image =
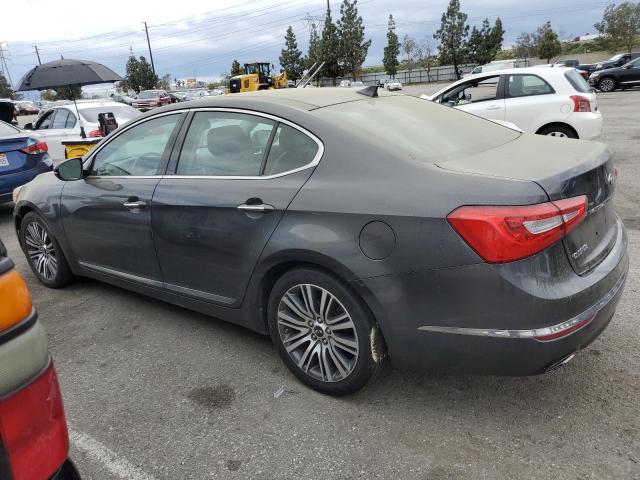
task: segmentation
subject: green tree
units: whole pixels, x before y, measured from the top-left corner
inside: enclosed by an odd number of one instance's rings
[[[551,59],[561,53],[562,49],[561,43],[556,32],[554,32],[549,21],[547,21],[543,26],[539,27],[536,34],[537,38],[537,56],[542,59],[546,59],[547,63],[551,63]]]
[[[340,41],[336,25],[333,23],[330,9],[328,8],[326,13],[324,26],[320,43],[320,61],[325,63],[322,71],[323,75],[332,79],[333,86],[336,86],[336,79],[341,73],[340,62]]]
[[[302,57],[302,52],[298,50],[296,37],[294,32],[292,26],[289,26],[285,36],[285,48],[281,52],[279,59],[280,64],[286,73],[289,79],[295,81],[302,76],[304,69],[304,61]]]
[[[242,70],[243,70],[238,60],[233,60],[231,67],[230,74],[232,77],[237,76],[242,74]]]
[[[612,4],[605,8],[602,20],[594,25],[598,32],[608,36],[613,50],[621,48],[628,52],[632,51],[636,40],[636,36],[640,34],[640,3],[625,2],[616,6]]]
[[[312,22],[310,33],[308,51],[307,56],[305,59],[305,65],[308,70],[315,64],[319,62],[320,56],[320,39],[317,28],[316,24]]]
[[[389,76],[395,77],[399,64],[398,57],[400,53],[400,43],[397,35],[395,32],[395,22],[392,15],[389,15],[387,37],[387,46],[384,48],[383,63],[385,71]]]
[[[460,79],[460,72],[458,67],[464,60],[466,52],[466,41],[469,31],[469,27],[466,23],[467,15],[460,10],[460,4],[459,0],[450,0],[447,10],[442,14],[441,21],[441,25],[434,35],[434,39],[438,40],[440,43],[438,47],[440,64],[445,65],[449,64],[453,65],[456,78]]]
[[[481,65],[486,64],[494,60],[497,54],[501,49],[504,33],[501,20],[498,18],[492,28],[488,19],[483,20],[482,26],[479,30],[474,26],[471,31],[467,44],[467,53],[469,61]]]
[[[0,74],[0,98],[8,98],[13,99],[15,94],[11,86],[3,74]]]
[[[153,70],[150,64],[146,60],[144,56],[139,56],[139,85],[141,90],[146,90],[158,88],[157,87],[159,80],[157,75],[153,73]]]
[[[362,17],[358,15],[357,0],[344,0],[340,9],[341,17],[338,23],[338,33],[340,41],[340,62],[344,72],[350,74],[352,79],[355,80],[367,55],[371,43],[370,39],[365,41],[365,28],[363,22]]]

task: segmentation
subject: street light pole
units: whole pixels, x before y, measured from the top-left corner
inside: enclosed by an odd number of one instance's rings
[[[147,23],[146,21],[142,23],[144,23],[146,36],[148,45],[150,59],[153,73],[156,74],[153,58],[152,53],[149,36]]]

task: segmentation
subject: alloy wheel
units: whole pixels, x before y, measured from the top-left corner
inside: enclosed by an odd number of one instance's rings
[[[545,135],[548,135],[546,136],[560,137],[564,138],[568,138],[568,137],[564,132],[558,131],[551,131]]]
[[[601,80],[599,84],[599,89],[603,92],[610,92],[614,90],[615,86],[615,84],[613,80],[609,78],[608,78]]]
[[[357,332],[350,314],[339,300],[326,289],[312,284],[299,284],[292,287],[282,296],[278,307],[277,322],[280,338],[288,355],[299,368],[314,379],[324,382],[335,382],[343,380],[354,370],[358,356],[359,344]]]
[[[25,230],[25,244],[28,257],[35,269],[41,277],[47,280],[53,280],[56,276],[58,269],[58,261],[51,237],[41,225],[35,222],[28,224]]]

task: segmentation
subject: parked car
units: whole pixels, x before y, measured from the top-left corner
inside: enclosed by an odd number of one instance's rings
[[[40,108],[31,101],[16,101],[15,103],[18,109],[18,115],[31,115],[38,114]]]
[[[380,91],[376,97],[346,88],[272,90],[214,97],[187,106],[178,104],[148,113],[115,131],[83,159],[66,160],[53,173],[40,176],[16,192],[15,221],[23,246],[34,227],[46,232],[60,267],[55,273],[34,271],[41,282],[50,287],[64,287],[72,274],[94,278],[206,313],[269,335],[286,364],[301,381],[326,394],[345,394],[363,387],[387,355],[396,367],[519,375],[541,373],[569,360],[603,331],[614,313],[628,271],[627,236],[614,208],[615,171],[606,146],[596,142],[576,142],[525,134],[419,98]]]
[[[600,62],[595,65],[594,71],[598,71],[607,69],[620,67],[635,59],[640,57],[640,52],[633,52],[631,53],[622,53],[615,55],[607,61]]]
[[[140,93],[132,103],[132,107],[144,110],[169,104],[171,103],[171,99],[166,91],[162,90],[145,90]]]
[[[361,81],[351,81],[350,86],[351,89],[359,90],[364,88],[367,86]]]
[[[462,79],[440,90],[431,96],[423,96],[423,98],[452,107],[489,119],[505,120],[514,124],[526,132],[562,137],[586,139],[593,139],[599,137],[602,131],[602,113],[598,110],[596,94],[574,68],[555,67],[551,68],[531,67],[492,72]]]
[[[0,437],[2,444],[0,451],[0,477],[4,480],[80,480],[80,476],[68,456],[69,452],[69,439],[62,398],[54,366],[49,353],[45,333],[33,307],[30,294],[22,276],[16,271],[4,245],[0,240],[0,348],[0,363],[2,370],[0,377]],[[48,251],[34,253],[47,268],[53,268]]]
[[[640,86],[640,57],[620,67],[597,71],[591,74],[589,78],[589,84],[603,92],[609,92],[613,91],[617,88],[623,89],[636,86]]]
[[[57,162],[62,161],[65,157],[65,148],[61,141],[76,140],[81,139],[80,122],[78,122],[76,109],[73,103],[69,102],[64,104],[59,104],[45,112],[33,123],[25,124],[25,130],[33,130],[32,134],[46,141],[51,158]],[[127,105],[109,100],[79,100],[77,105],[85,132],[88,137],[98,137],[103,136],[99,128],[98,113],[113,112],[117,123],[121,125],[140,115],[140,111]]]
[[[115,94],[111,96],[111,99],[116,102],[125,104],[131,106],[134,100],[134,99],[127,95]]]
[[[168,92],[168,94],[171,100],[171,103],[174,103],[186,101],[186,97],[185,93],[172,91],[173,92]]]
[[[0,203],[11,202],[14,188],[26,184],[39,174],[44,172],[51,171],[53,163],[47,152],[47,144],[41,140],[5,122],[0,121]]]
[[[349,88],[351,85],[351,81],[349,80],[341,80],[339,86],[339,87],[344,88]]]
[[[395,79],[388,79],[384,81],[383,88],[384,88],[389,91],[399,90],[403,89],[402,88],[401,82]]]

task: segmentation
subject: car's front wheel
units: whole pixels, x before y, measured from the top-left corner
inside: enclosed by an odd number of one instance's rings
[[[377,370],[380,364],[377,330],[368,311],[359,298],[339,280],[322,271],[310,269],[296,269],[285,273],[275,284],[270,295],[268,309],[268,319],[271,338],[288,368],[305,384],[324,394],[341,395],[352,393],[362,388]]]
[[[615,90],[616,86],[615,80],[613,78],[607,77],[599,80],[598,85],[598,89],[602,92],[611,92]]]
[[[59,244],[42,218],[36,212],[29,212],[23,219],[20,225],[20,241],[30,267],[38,279],[46,286],[52,288],[61,288],[68,284],[73,276]]]

